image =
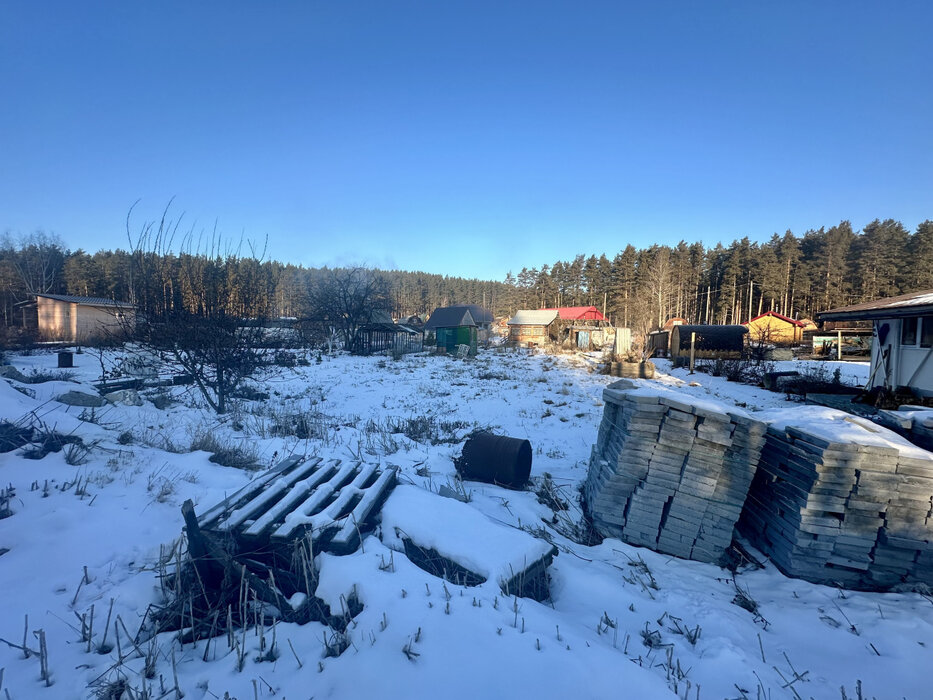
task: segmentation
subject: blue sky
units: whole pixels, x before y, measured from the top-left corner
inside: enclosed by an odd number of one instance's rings
[[[857,229],[876,217],[900,219],[909,229],[933,215],[933,65],[929,50],[933,3],[787,2],[355,2],[89,3],[4,0],[0,10],[0,230],[22,235],[38,229],[55,232],[74,250],[126,247],[126,212],[139,199],[130,227],[136,230],[175,197],[173,211],[197,230],[217,227],[227,238],[269,239],[268,257],[309,265],[358,263],[491,279],[581,253],[614,255],[626,245],[767,238],[789,228],[796,233],[849,218]]]

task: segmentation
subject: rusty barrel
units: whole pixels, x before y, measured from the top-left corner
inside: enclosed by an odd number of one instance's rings
[[[529,480],[532,460],[532,449],[529,440],[507,437],[485,432],[472,434],[465,442],[461,456],[457,463],[457,468],[462,478],[493,483],[513,488],[520,488]]]

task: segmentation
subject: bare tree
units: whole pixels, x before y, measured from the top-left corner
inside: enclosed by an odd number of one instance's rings
[[[345,349],[351,347],[359,327],[370,320],[374,312],[391,309],[391,296],[389,286],[385,278],[376,271],[363,267],[322,269],[308,290],[308,313],[310,324],[318,328],[323,336],[331,327],[342,335]]]
[[[66,254],[63,243],[59,237],[53,234],[38,231],[15,241],[9,233],[4,235],[0,245],[3,255],[14,268],[22,284],[22,289],[28,296],[50,292],[61,279],[61,273],[64,265]]]
[[[251,256],[241,256],[238,249],[225,248],[215,228],[208,238],[202,235],[196,239],[191,229],[181,239],[182,252],[176,256],[170,249],[181,222],[169,217],[167,208],[160,221],[145,224],[137,236],[130,235],[133,264],[134,298],[141,308],[136,335],[146,349],[168,357],[190,375],[208,405],[219,414],[227,411],[230,398],[239,385],[265,363],[264,322],[271,304],[271,295],[256,276],[238,274],[241,267],[255,267],[258,263],[253,250]]]
[[[670,305],[670,300],[674,288],[670,255],[670,250],[664,246],[657,249],[653,259],[648,266],[644,277],[646,301],[651,305],[652,315],[656,320],[656,327],[660,328],[665,321],[665,317]]]

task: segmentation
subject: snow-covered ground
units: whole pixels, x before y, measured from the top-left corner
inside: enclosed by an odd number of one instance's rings
[[[104,685],[125,678],[129,688],[142,688],[144,660],[129,642],[149,606],[163,602],[157,563],[181,535],[180,504],[190,497],[201,513],[256,474],[214,464],[206,451],[189,452],[192,443],[237,445],[267,467],[291,453],[364,460],[400,467],[400,482],[433,491],[455,485],[453,460],[466,434],[478,426],[531,441],[534,452],[532,476],[538,486],[547,472],[571,510],[556,514],[531,491],[514,491],[468,481],[469,507],[501,524],[524,528],[557,544],[559,553],[550,569],[551,601],[504,599],[494,578],[470,589],[441,581],[415,566],[375,533],[352,556],[319,555],[319,596],[335,605],[355,587],[364,608],[349,628],[351,646],[337,658],[323,656],[327,628],[318,623],[277,625],[277,659],[260,661],[259,637],[250,630],[244,668],[222,643],[183,646],[168,632],[157,637],[156,675],[148,697],[174,697],[175,679],[185,698],[434,698],[667,698],[856,697],[859,682],[865,697],[923,699],[931,696],[928,666],[933,640],[933,599],[919,593],[854,593],[787,578],[770,566],[733,575],[715,566],[676,559],[609,539],[587,547],[561,535],[579,517],[578,492],[602,414],[601,389],[614,379],[593,373],[595,358],[485,350],[475,362],[421,355],[392,359],[312,355],[310,366],[270,371],[254,383],[269,399],[242,402],[225,417],[210,414],[187,387],[171,388],[159,405],[112,405],[92,410],[58,404],[53,398],[69,390],[92,392],[101,367],[95,354],[77,355],[73,380],[30,384],[0,380],[0,418],[17,422],[30,413],[45,425],[94,444],[85,464],[70,465],[64,451],[29,461],[17,450],[0,455],[0,486],[13,488],[12,515],[0,521],[0,575],[0,672],[0,690],[13,699],[102,697]],[[745,407],[749,411],[794,407],[777,394],[659,363],[659,382],[687,393]],[[22,372],[55,368],[55,354],[9,357]],[[45,633],[51,686],[40,680],[40,660],[21,651],[39,648],[38,629]],[[839,362],[843,381],[865,383],[868,366]],[[94,607],[92,650],[81,640],[81,617]],[[734,603],[739,589],[758,605],[756,614]],[[300,414],[305,420],[299,437],[280,434]],[[392,431],[407,425],[416,439]]]

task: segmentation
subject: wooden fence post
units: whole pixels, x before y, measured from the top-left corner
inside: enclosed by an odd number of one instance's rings
[[[695,347],[696,333],[691,331],[690,359],[689,370],[690,374],[694,374],[695,360]]]

